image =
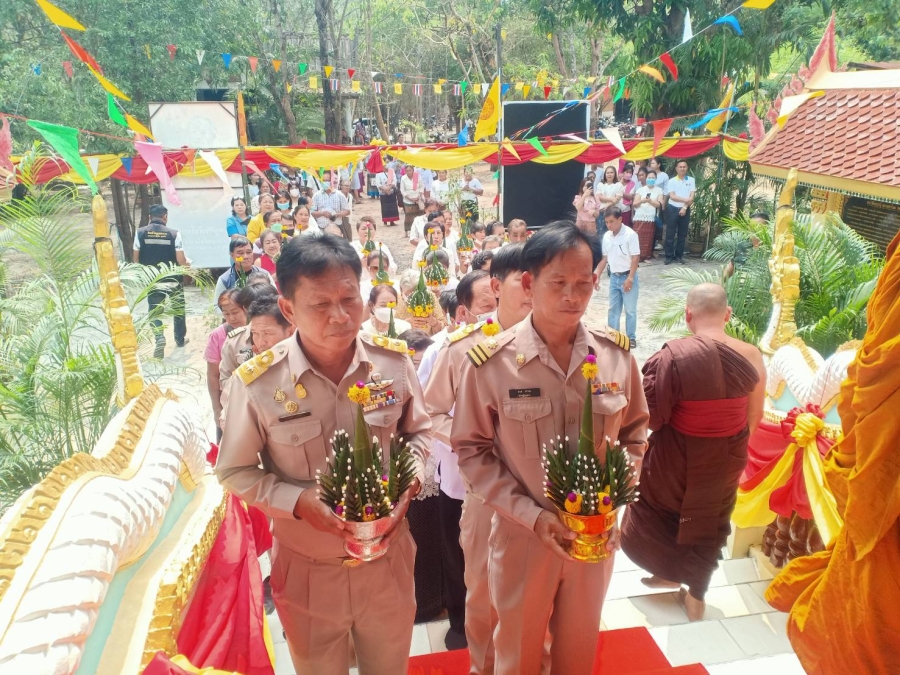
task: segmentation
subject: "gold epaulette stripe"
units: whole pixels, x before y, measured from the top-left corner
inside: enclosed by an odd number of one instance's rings
[[[235,371],[241,380],[245,385],[249,385],[265,372],[274,361],[274,355],[271,350],[267,350],[239,366]]]
[[[484,324],[480,322],[476,324],[469,324],[455,331],[448,336],[448,342],[453,343],[469,335]]]
[[[487,350],[482,344],[478,344],[467,351],[467,356],[476,368],[477,368],[484,364],[495,352]]]
[[[232,338],[244,332],[246,328],[247,327],[237,327],[228,332],[227,335],[228,338]]]
[[[378,335],[372,335],[371,340],[374,345],[393,351],[404,354],[404,355],[408,354],[408,349],[406,341]]]
[[[630,339],[624,334],[614,329],[608,327],[606,333],[608,338],[618,346],[626,351],[630,351]]]

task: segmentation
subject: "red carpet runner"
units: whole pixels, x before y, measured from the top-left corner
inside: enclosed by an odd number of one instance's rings
[[[700,664],[672,667],[649,633],[645,628],[630,628],[619,630],[599,632],[593,675],[708,675],[708,671]],[[414,657],[410,658],[409,675],[468,675],[469,657],[467,650],[458,650]]]

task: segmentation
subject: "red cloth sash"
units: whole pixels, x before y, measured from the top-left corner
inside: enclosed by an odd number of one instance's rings
[[[705,438],[728,438],[738,434],[747,427],[747,396],[735,398],[708,400],[680,401],[673,407],[669,424],[679,433],[689,436]]]

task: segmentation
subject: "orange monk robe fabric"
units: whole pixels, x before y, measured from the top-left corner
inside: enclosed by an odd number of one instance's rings
[[[900,673],[900,542],[900,352],[900,234],[889,247],[887,263],[868,306],[868,331],[842,388],[839,409],[845,438],[834,446],[825,461],[826,478],[844,518],[844,526],[831,549],[791,562],[771,584],[765,598],[777,609],[790,612],[787,633],[802,664],[809,675],[891,675]]]

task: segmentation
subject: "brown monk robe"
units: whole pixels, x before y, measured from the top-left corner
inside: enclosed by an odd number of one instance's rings
[[[683,597],[690,620],[701,620],[705,609],[704,596],[730,530],[730,516],[735,506],[738,483],[746,464],[748,438],[761,419],[764,393],[764,365],[757,349],[724,335],[724,326],[730,316],[724,289],[705,283],[689,293],[686,317],[694,336],[671,341],[647,361],[643,369],[643,385],[649,407],[651,436],[641,471],[639,501],[627,508],[622,527],[622,547],[630,559],[655,576],[643,582],[654,588],[680,588],[683,583],[690,589]]]

